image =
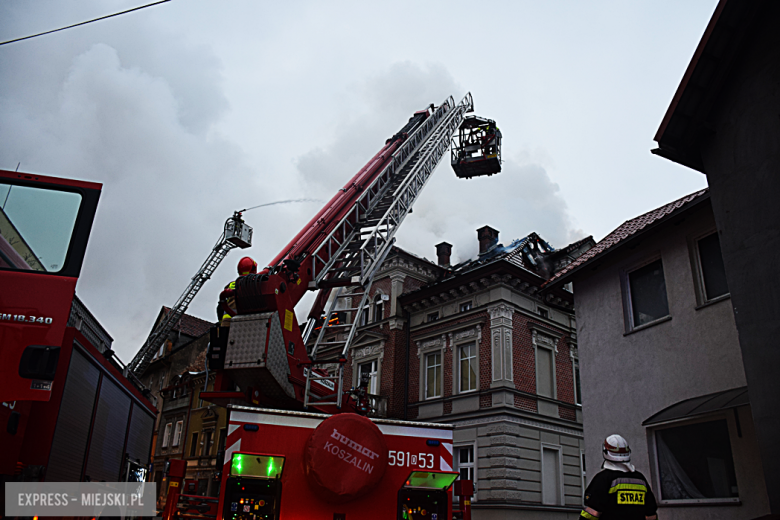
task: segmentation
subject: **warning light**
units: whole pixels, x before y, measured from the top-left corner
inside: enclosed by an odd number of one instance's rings
[[[265,501],[261,499],[259,502],[259,506],[261,506],[261,507],[265,505]]]
[[[285,458],[280,456],[254,455],[243,453],[233,453],[230,475],[234,476],[268,478],[280,478],[283,470]]]
[[[243,459],[242,455],[238,454],[234,454],[233,461],[233,466],[232,471],[236,474],[240,474],[242,470],[242,465]]]

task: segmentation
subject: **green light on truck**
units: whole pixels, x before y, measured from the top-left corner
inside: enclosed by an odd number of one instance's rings
[[[235,476],[261,478],[265,479],[280,478],[282,473],[285,459],[284,457],[243,453],[234,453],[232,456],[230,475]]]
[[[405,487],[414,488],[442,489],[447,490],[457,478],[458,472],[430,471],[413,471],[407,479]]]

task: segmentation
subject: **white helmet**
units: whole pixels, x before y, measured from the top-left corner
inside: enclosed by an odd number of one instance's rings
[[[604,440],[603,447],[603,456],[605,460],[616,462],[629,462],[631,452],[627,441],[622,436],[615,434],[609,436]]]

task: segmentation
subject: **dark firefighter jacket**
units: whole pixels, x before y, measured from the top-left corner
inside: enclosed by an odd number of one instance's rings
[[[628,472],[606,469],[595,475],[585,491],[584,507],[580,517],[590,520],[652,520],[656,518],[657,503],[646,479],[642,473],[637,471]]]

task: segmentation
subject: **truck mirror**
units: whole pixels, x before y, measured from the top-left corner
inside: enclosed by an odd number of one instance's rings
[[[53,381],[55,377],[60,351],[60,347],[33,345],[29,345],[23,351],[18,370],[20,378],[34,379],[46,381]]]

